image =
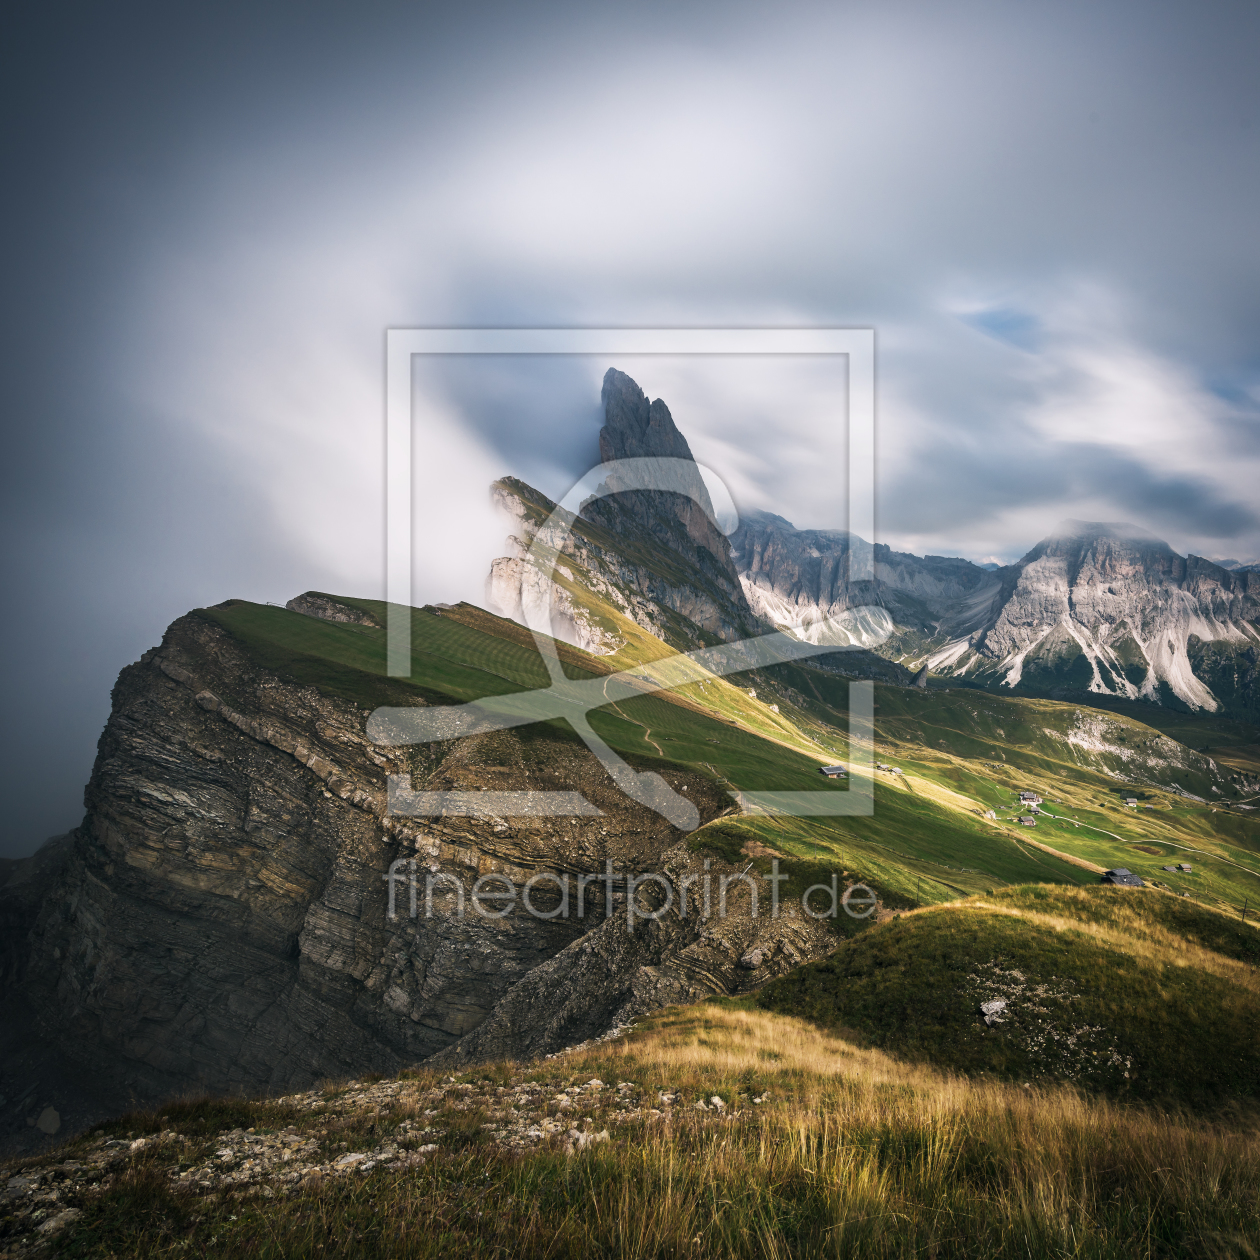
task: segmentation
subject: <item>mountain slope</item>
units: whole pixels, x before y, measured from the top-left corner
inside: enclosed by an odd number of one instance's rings
[[[602,896],[555,919],[515,911],[508,922],[457,911],[450,888],[469,900],[476,879],[500,871],[520,883],[538,871],[598,872],[609,858],[618,873],[672,869],[681,878],[692,860],[669,823],[622,796],[587,749],[558,721],[411,750],[375,748],[363,733],[371,709],[380,704],[445,704],[544,685],[548,678],[534,643],[521,643],[509,622],[502,636],[433,610],[416,610],[412,682],[386,678],[383,604],[318,596],[319,617],[237,600],[174,622],[160,647],[122,673],[86,798],[88,809],[17,968],[40,1035],[72,1050],[105,1089],[147,1098],[185,1089],[276,1088],[350,1070],[390,1070],[440,1052],[495,1017],[496,1053],[541,1053],[597,1033],[637,1010],[748,986],[753,977],[735,965],[755,936],[770,957],[780,936],[793,944],[767,971],[820,951],[827,928],[800,920],[757,924],[736,913],[719,951],[699,943],[703,920],[673,918],[637,935],[627,930],[624,887],[613,897],[619,913],[607,919]],[[724,777],[756,788],[761,777],[821,790],[814,759],[745,731],[683,699],[647,695],[592,716],[599,733],[634,764],[650,764],[709,819],[733,808]],[[596,819],[473,817],[405,818],[386,811],[385,775],[407,774],[415,791],[573,789],[599,808]],[[432,912],[388,919],[385,873],[400,856],[446,882]],[[524,976],[547,962],[547,1000],[516,1013],[511,996]],[[373,625],[327,616],[330,606],[367,613]],[[569,667],[581,669],[582,654],[565,648]],[[557,900],[544,886],[535,904]]]
[[[1009,687],[1023,685],[1042,692],[1063,688],[1158,701],[1176,700],[1192,708],[1214,711],[1221,705],[1208,680],[1195,672],[1196,657],[1202,670],[1202,645],[1209,644],[1253,665],[1260,639],[1260,581],[1250,574],[1232,574],[1196,557],[1182,558],[1164,543],[1125,526],[1067,522],[1003,574],[998,613],[983,630],[936,653],[932,664],[956,677],[971,672]],[[1220,667],[1202,672],[1220,677]]]
[[[842,531],[796,530],[786,519],[766,512],[746,512],[731,540],[749,606],[778,628],[789,629],[810,642],[823,642],[818,624],[851,607],[873,604],[888,608],[896,624],[896,634],[880,652],[896,657],[926,641],[983,624],[1002,583],[990,574],[964,560],[931,556],[923,558],[895,552],[882,543],[874,547],[874,582],[848,582],[850,547],[870,552],[869,544]],[[871,636],[868,642],[879,643],[882,637]]]
[[[960,641],[962,653],[1018,649],[1038,617],[1069,616],[1128,553],[1121,537],[1103,564],[1096,544],[1054,544],[995,574],[957,560],[876,552],[877,582],[846,591],[847,536],[794,530],[778,517],[750,517],[732,548],[708,516],[706,496],[621,488],[582,507],[552,575],[537,569],[528,547],[555,504],[522,482],[505,478],[495,489],[517,520],[516,555],[496,562],[489,586],[518,612],[548,582],[562,670],[595,694],[589,726],[637,772],[650,771],[691,802],[701,825],[687,834],[624,795],[563,717],[457,739],[393,746],[374,741],[372,711],[450,706],[549,687],[551,677],[534,634],[516,621],[467,604],[413,610],[410,678],[387,676],[385,604],[311,591],[282,608],[233,600],[177,619],[158,647],[121,673],[87,793],[84,824],[40,864],[40,877],[6,884],[0,974],[11,980],[8,1025],[37,1035],[3,1092],[59,1100],[53,1049],[114,1099],[196,1089],[287,1088],[329,1075],[546,1054],[670,1003],[749,992],[861,931],[868,920],[813,920],[798,901],[811,884],[864,883],[878,896],[878,916],[1025,883],[1091,884],[1104,866],[1126,865],[1162,890],[1237,910],[1260,898],[1260,844],[1249,802],[1251,764],[1241,752],[1227,771],[1197,748],[1197,724],[1163,734],[1124,713],[972,689],[910,688],[907,669],[854,645],[866,631],[855,620],[841,652],[657,690],[652,678],[676,652],[764,632],[769,609],[807,638],[823,616],[879,600],[903,622],[901,653]],[[746,793],[798,789],[839,807],[849,785],[819,775],[820,763],[864,774],[848,738],[850,677],[876,677],[874,814],[799,818],[746,802]],[[689,462],[689,450],[663,403],[649,403],[629,378],[611,371],[605,381],[605,457]],[[1233,598],[1231,626],[1246,624],[1250,579],[1197,570],[1152,543],[1129,577],[1137,593],[1191,582],[1193,600]],[[551,881],[535,898],[554,918],[511,905],[503,918],[460,911],[483,879]],[[582,814],[517,814],[515,793],[545,788],[582,797]],[[557,881],[597,873],[613,863],[609,890],[570,916]],[[389,871],[416,870],[424,913],[389,912]],[[435,815],[409,816],[390,810],[388,781],[440,798]],[[778,862],[788,909],[778,917],[754,913],[744,877],[766,897]],[[735,879],[731,913],[711,918],[708,879]],[[1019,821],[1019,791],[1034,786],[1044,799],[1033,829]],[[653,872],[658,881],[632,901],[631,872]],[[18,1117],[6,1139],[33,1137],[34,1116]],[[634,689],[610,700],[610,674]]]
[[[759,991],[757,1005],[863,1033],[875,1044],[941,1066],[1025,1079],[1064,1080],[1122,1097],[1214,1103],[1260,1095],[1260,929],[1147,890],[1100,888],[1073,890],[1039,887],[1016,889],[902,917],[847,943],[825,960],[805,966]],[[1001,1002],[991,1024],[977,1017],[981,1003]],[[1211,1036],[1203,1036],[1202,1021],[1210,1010]]]
[[[758,732],[759,710],[734,678],[722,684],[749,707],[718,712],[714,696],[647,694],[592,714],[598,733],[637,767],[651,767],[698,804],[704,824],[688,838],[623,796],[561,721],[413,749],[375,748],[363,735],[368,714],[377,704],[447,704],[546,684],[546,674],[531,635],[471,606],[415,612],[412,682],[385,677],[384,605],[320,594],[302,602],[318,616],[238,601],[180,618],[159,648],[122,673],[88,794],[88,815],[42,908],[22,966],[24,998],[39,1030],[107,1090],[149,1098],[180,1089],[280,1088],[351,1070],[389,1070],[437,1054],[448,1061],[546,1053],[669,1002],[747,990],[833,947],[833,927],[800,916],[750,919],[746,904],[720,923],[672,912],[649,930],[628,933],[621,891],[611,920],[594,904],[585,920],[452,918],[452,904],[431,917],[387,919],[385,872],[395,858],[412,856],[465,891],[482,875],[597,871],[609,856],[618,872],[664,870],[675,883],[691,872],[769,874],[773,853],[791,878],[785,897],[836,874],[873,886],[887,907],[907,907],[1030,880],[1076,884],[1097,878],[1073,861],[1071,836],[1039,849],[982,810],[1028,770],[984,771],[966,741],[1002,739],[955,706],[976,695],[879,688],[880,755],[896,747],[902,776],[879,775],[874,816],[831,820],[736,814],[733,791],[775,788],[844,791],[818,778],[817,762],[845,755],[847,681],[805,666],[780,667],[781,720],[798,742]],[[603,812],[597,819],[482,817],[399,818],[384,813],[384,779],[405,772],[415,790],[517,790],[537,785],[579,791]],[[1032,702],[1054,715],[1066,706],[993,697],[1005,751],[1072,793],[1097,793],[1106,756],[1043,737],[1044,753],[1014,723]],[[561,645],[566,671],[597,678],[611,662]],[[755,948],[763,962],[749,971],[738,960]],[[1225,878],[1215,895],[1243,898]]]

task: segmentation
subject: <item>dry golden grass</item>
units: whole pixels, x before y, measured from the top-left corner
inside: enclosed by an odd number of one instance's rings
[[[1224,956],[1212,950],[1204,948],[1165,928],[1152,924],[1136,915],[1124,916],[1122,925],[1086,921],[1079,918],[1040,913],[974,898],[966,903],[970,907],[1006,915],[1058,931],[1070,931],[1082,934],[1107,946],[1147,962],[1199,968],[1223,978],[1240,987],[1260,995],[1260,975],[1253,966]]]
[[[806,1021],[754,1009],[716,1004],[675,1010],[655,1019],[647,1030],[625,1040],[609,1043],[581,1055],[581,1070],[603,1070],[606,1078],[650,1072],[676,1088],[701,1092],[711,1084],[757,1079],[776,1082],[770,1088],[778,1106],[770,1109],[781,1118],[788,1110],[795,1126],[803,1115],[842,1099],[848,1118],[866,1123],[941,1124],[951,1129],[961,1116],[983,1129],[999,1117],[1003,1125],[1034,1126],[1043,1134],[1067,1126],[1113,1135],[1119,1127],[1164,1136],[1184,1123],[1173,1115],[1091,1098],[1071,1088],[1030,1086],[974,1079],[910,1063],[820,1029]],[[1260,1130],[1240,1133],[1260,1157]],[[1198,1119],[1186,1125],[1187,1132],[1203,1134],[1206,1126]],[[1214,1135],[1240,1132],[1207,1125]]]
[[[1033,1088],[973,1080],[910,1065],[788,1017],[722,1006],[678,1012],[658,1020],[651,1030],[583,1057],[581,1068],[634,1079],[647,1071],[687,1095],[725,1094],[732,1108],[750,1106],[739,1085],[771,1091],[754,1134],[730,1133],[690,1120],[652,1132],[637,1154],[635,1176],[668,1187],[667,1200],[653,1202],[650,1219],[662,1226],[672,1214],[674,1238],[695,1227],[702,1242],[712,1236],[709,1199],[698,1187],[740,1185],[744,1231],[758,1219],[769,1230],[747,1254],[798,1254],[788,1236],[769,1228],[778,1187],[804,1186],[817,1214],[810,1254],[935,1255],[1193,1255],[1254,1256],[1260,1232],[1260,1136],[1253,1116],[1214,1123],[1091,1099],[1068,1088]],[[660,1255],[658,1232],[654,1244],[624,1254]],[[679,1127],[696,1127],[681,1143]],[[735,1255],[734,1235],[722,1230]]]
[[[567,1157],[554,1145],[519,1156],[496,1150],[482,1132],[483,1111],[441,1111],[442,1149],[419,1168],[311,1181],[266,1199],[244,1189],[197,1201],[171,1184],[157,1163],[136,1167],[95,1203],[70,1240],[68,1254],[83,1256],[364,1257],[625,1257],[629,1260],[817,1257],[984,1257],[1255,1260],[1260,1251],[1260,1137],[1252,1116],[1211,1123],[1088,1099],[1070,1089],[1027,1089],[916,1068],[790,1017],[721,1003],[666,1012],[628,1037],[521,1069],[485,1064],[465,1075],[485,1085],[530,1074],[548,1082],[631,1081],[647,1105],[666,1089],[673,1099],[662,1115],[615,1122],[612,1096],[594,1125],[611,1124],[614,1140]],[[362,1123],[394,1123],[409,1110],[402,1097],[389,1120],[364,1114]],[[435,1081],[432,1073],[409,1074],[418,1094]],[[726,1108],[695,1109],[716,1094]]]

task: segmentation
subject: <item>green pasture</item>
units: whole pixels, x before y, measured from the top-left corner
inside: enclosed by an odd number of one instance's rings
[[[935,1065],[1019,1079],[1059,1079],[1124,1098],[1211,1104],[1260,1095],[1260,1000],[1254,979],[1254,963],[1260,956],[1260,931],[1155,891],[1096,887],[1076,890],[1040,886],[1018,888],[946,909],[931,909],[887,921],[844,942],[835,953],[770,983],[756,995],[760,1007],[863,1034],[871,1043]],[[1000,996],[1009,1003],[1000,1023],[988,1027],[979,1016],[980,1002]],[[1080,931],[1061,926],[1064,918],[1080,921]],[[1205,951],[1187,955],[1178,940]]]
[[[877,755],[1010,819],[1018,815],[1017,791],[1031,786],[1047,797],[1047,809],[1072,821],[1040,817],[1036,830],[996,826],[877,777],[874,816],[830,819],[741,818],[738,826],[785,856],[838,862],[868,873],[881,889],[923,905],[1030,880],[1079,885],[1096,877],[1025,843],[1030,837],[1064,853],[1109,867],[1119,865],[1204,901],[1240,907],[1260,903],[1260,879],[1221,860],[1260,870],[1260,818],[1186,800],[1158,787],[1129,788],[1101,766],[1083,764],[1046,730],[1070,728],[1078,706],[970,691],[931,691],[876,685]],[[378,626],[328,622],[273,606],[234,601],[198,613],[232,634],[264,668],[371,709],[383,704],[455,703],[547,685],[548,674],[531,636],[520,627],[465,604],[447,614],[430,608],[412,610],[412,679],[387,678],[383,602],[347,598],[340,601],[373,615]],[[592,712],[591,725],[616,751],[642,762],[674,763],[711,777],[732,791],[803,790],[844,793],[846,787],[818,776],[820,755],[794,749],[747,728],[772,715],[745,693],[771,682],[792,697],[790,714],[836,758],[846,758],[849,679],[810,665],[784,665],[711,684],[685,704],[665,693],[634,697]],[[615,665],[562,644],[560,650],[569,676],[599,677]],[[1134,742],[1149,740],[1153,730],[1123,718]],[[1120,802],[1129,791],[1158,808],[1131,810]],[[1159,867],[1190,860],[1195,874],[1177,877]],[[1174,850],[1173,843],[1204,849],[1200,854]],[[568,732],[568,723],[556,718],[545,725]],[[1135,843],[1160,848],[1157,854],[1142,853]]]

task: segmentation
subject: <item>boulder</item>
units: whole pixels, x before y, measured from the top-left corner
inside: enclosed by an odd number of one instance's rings
[[[987,1026],[991,1026],[1003,1022],[1002,1016],[1006,1013],[1007,1002],[1003,999],[994,999],[980,1004],[980,1011]]]

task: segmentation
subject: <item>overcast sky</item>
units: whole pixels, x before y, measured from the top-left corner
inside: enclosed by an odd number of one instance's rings
[[[5,427],[6,689],[2,851],[14,855],[75,824],[114,677],[185,610],[233,596],[281,602],[309,587],[379,596],[382,586],[382,333],[388,326],[870,326],[879,337],[879,540],[918,552],[1013,560],[1064,517],[1134,521],[1198,555],[1260,558],[1260,110],[1260,9],[1253,4],[963,3],[556,5],[60,5],[45,1],[9,9],[2,71]],[[512,471],[558,496],[595,458],[601,361],[428,365],[418,382],[433,418],[418,456],[427,540],[416,581],[422,599],[479,598],[485,562],[503,531],[483,513],[485,482]],[[833,525],[829,459],[809,458],[825,383],[811,368],[717,371],[660,360],[616,363],[670,403],[695,449],[727,478],[741,507],[768,507],[808,527]]]

